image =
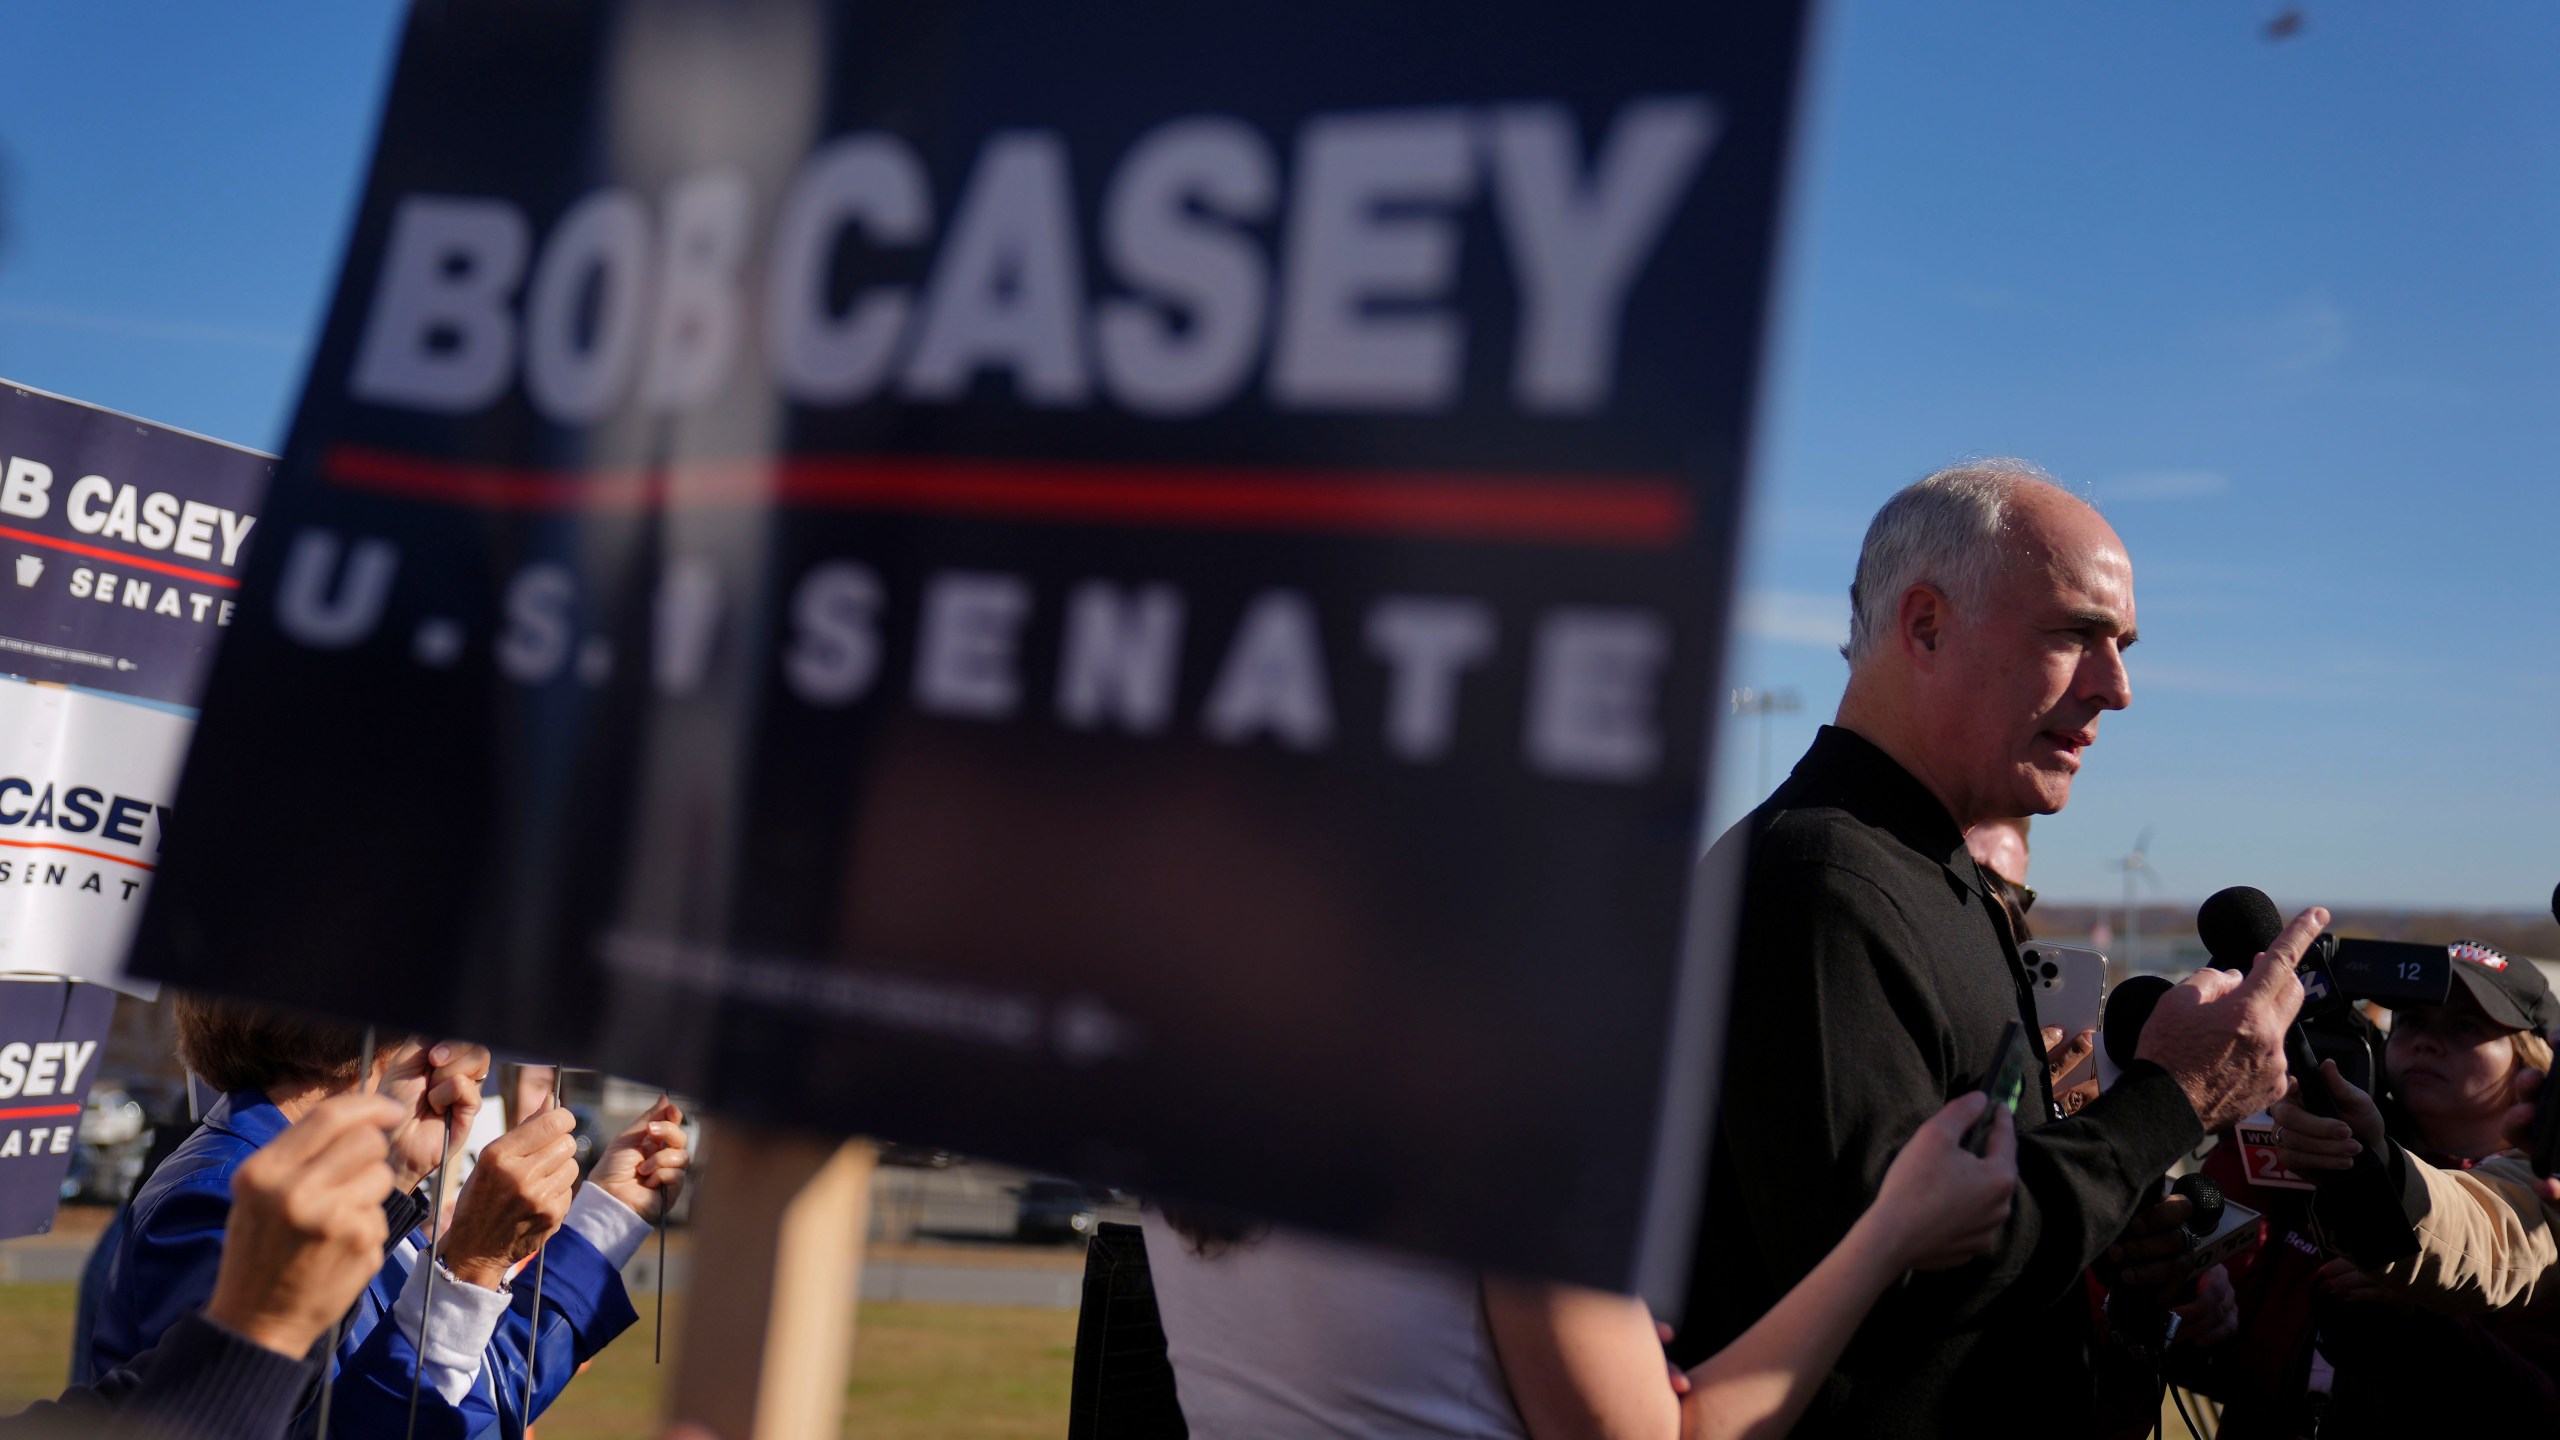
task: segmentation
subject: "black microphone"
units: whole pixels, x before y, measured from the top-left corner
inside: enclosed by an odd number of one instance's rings
[[[2217,892],[2206,900],[2197,912],[2197,932],[2216,966],[2246,972],[2256,955],[2266,950],[2283,930],[2282,913],[2265,893],[2251,886],[2234,886]]]
[[[2132,976],[2108,992],[2102,1018],[2101,1041],[2106,1057],[2119,1071],[2129,1068],[2135,1061],[2140,1035],[2161,999],[2175,986],[2165,977],[2149,974]]]
[[[2358,1261],[2380,1265],[2418,1253],[2417,1241],[2381,1153],[2368,1146],[2358,1151],[2347,1172],[2321,1171],[2311,1175],[2324,1213],[2345,1249]],[[2198,909],[2197,932],[2217,966],[2242,971],[2274,942],[2284,927],[2281,913],[2264,891],[2241,885],[2216,892]],[[2285,1045],[2287,1068],[2299,1082],[2302,1107],[2323,1118],[2343,1119],[2300,1019],[2287,1029]],[[2324,984],[2321,988],[2334,995],[2336,987]]]

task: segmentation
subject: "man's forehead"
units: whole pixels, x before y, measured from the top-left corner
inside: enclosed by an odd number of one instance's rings
[[[2058,496],[2030,510],[2014,533],[2012,580],[2026,582],[2093,620],[2112,621],[2119,629],[2131,630],[2135,616],[2131,560],[2119,536],[2096,512],[2074,500]]]

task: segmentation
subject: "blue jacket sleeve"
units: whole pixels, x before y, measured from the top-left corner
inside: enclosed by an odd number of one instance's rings
[[[188,1178],[134,1211],[108,1275],[107,1290],[91,1340],[92,1373],[102,1375],[126,1365],[158,1344],[184,1315],[202,1308],[212,1296],[223,1246],[224,1230],[231,1201],[227,1172],[208,1171]]]
[[[378,1317],[359,1338],[352,1338],[340,1352],[332,1386],[332,1431],[346,1437],[406,1437],[410,1440],[463,1440],[500,1433],[499,1417],[481,1386],[475,1385],[459,1406],[446,1401],[440,1392],[417,1382],[418,1354],[414,1337],[397,1324],[390,1311],[407,1279],[407,1269],[395,1261],[387,1263],[365,1297]],[[415,1397],[415,1425],[410,1423],[412,1393]],[[503,1433],[521,1435],[520,1424]]]
[[[597,1249],[577,1233],[563,1230],[546,1245],[539,1347],[534,1347],[533,1279],[529,1268],[513,1281],[513,1299],[483,1355],[482,1371],[460,1406],[452,1405],[431,1389],[420,1388],[417,1405],[416,1440],[516,1440],[524,1434],[526,1354],[534,1354],[533,1418],[539,1419],[584,1364],[637,1320],[620,1276]],[[414,1337],[387,1321],[375,1324],[344,1356],[333,1390],[333,1428],[348,1436],[408,1434],[409,1400],[417,1359]],[[386,1288],[384,1306],[399,1293],[397,1281]]]
[[[562,1392],[579,1368],[637,1320],[620,1275],[593,1245],[574,1231],[563,1229],[546,1242],[538,1339],[533,1304],[533,1273],[528,1267],[513,1282],[513,1301],[490,1346],[488,1372],[497,1378],[498,1406],[504,1417],[500,1433],[508,1438],[521,1434],[527,1353],[534,1355],[533,1418],[537,1419]]]

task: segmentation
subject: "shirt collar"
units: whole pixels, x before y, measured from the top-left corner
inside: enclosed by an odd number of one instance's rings
[[[245,1089],[226,1093],[204,1117],[205,1125],[234,1135],[256,1147],[261,1147],[283,1134],[291,1122],[259,1089]]]
[[[1787,806],[1818,804],[1839,808],[1862,822],[1884,829],[1911,849],[1938,862],[1959,883],[1987,902],[1997,903],[1965,844],[1964,834],[1935,795],[1895,759],[1864,737],[1839,726],[1824,725],[1777,798]]]

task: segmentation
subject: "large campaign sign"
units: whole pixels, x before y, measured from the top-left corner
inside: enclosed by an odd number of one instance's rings
[[[176,778],[218,638],[234,620],[247,542],[275,461],[271,457],[0,381],[0,968],[105,979],[120,973],[174,807]]]
[[[49,1231],[61,1200],[61,1188],[74,1156],[82,1110],[96,1074],[96,1060],[114,1018],[114,991],[65,978],[0,975],[0,1240]]]
[[[147,974],[508,1045],[671,1084],[734,1112],[925,1142],[1523,1270],[1624,1286],[1685,1244],[1723,977],[1717,916],[1683,946],[1802,15],[1794,4],[953,3],[899,8],[801,0],[429,0],[414,7],[350,253],[209,695],[137,964]]]

